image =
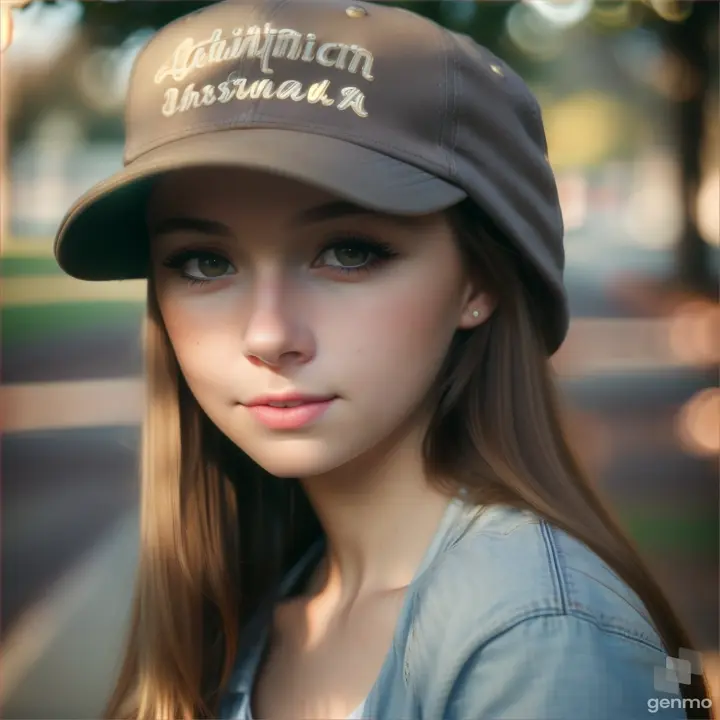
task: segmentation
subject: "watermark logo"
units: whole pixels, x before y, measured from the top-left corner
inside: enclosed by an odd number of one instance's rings
[[[675,695],[673,698],[649,698],[648,703],[648,712],[655,713],[662,709],[678,708],[687,709],[699,708],[709,709],[713,702],[708,698],[703,699],[683,698],[680,692],[680,685],[690,685],[693,675],[703,675],[702,658],[700,653],[684,648],[679,648],[678,657],[667,656],[665,666],[654,667],[654,687],[658,692]]]
[[[678,658],[667,656],[665,667],[654,667],[654,689],[660,692],[678,694],[680,684],[687,685],[691,683],[691,675],[703,675],[701,654],[686,648],[680,648]]]

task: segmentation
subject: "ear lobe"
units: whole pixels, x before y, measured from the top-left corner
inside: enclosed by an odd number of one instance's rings
[[[459,325],[459,329],[472,329],[484,323],[492,314],[496,307],[497,303],[496,298],[488,292],[481,292],[468,300],[462,313]]]

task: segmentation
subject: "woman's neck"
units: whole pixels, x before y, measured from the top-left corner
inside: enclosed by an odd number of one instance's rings
[[[362,596],[402,589],[410,583],[436,531],[449,502],[449,496],[437,489],[425,472],[418,438],[408,437],[401,445],[395,445],[390,452],[375,451],[372,456],[363,457],[325,476],[302,480],[303,485],[326,533],[328,552],[311,585],[328,597],[334,598],[340,606],[350,605]]]

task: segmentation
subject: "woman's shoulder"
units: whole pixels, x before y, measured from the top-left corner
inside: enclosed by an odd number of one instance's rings
[[[502,708],[514,717],[613,717],[628,709],[624,704],[613,706],[607,698],[620,691],[639,717],[647,712],[646,704],[653,695],[655,667],[665,667],[666,651],[640,599],[592,549],[532,513],[499,506],[468,514],[469,519],[422,575],[413,593],[404,652],[405,677],[423,700],[423,706],[443,717],[462,717],[447,710],[449,702],[465,708],[473,717],[499,715]],[[568,691],[560,698],[555,690],[562,685]],[[484,712],[472,715],[479,706]]]
[[[468,513],[465,524],[424,574],[417,586],[413,606],[416,624],[435,623],[433,616],[451,613],[460,622],[469,621],[481,623],[489,636],[525,619],[554,615],[570,615],[590,622],[610,633],[618,633],[662,650],[662,644],[640,599],[603,559],[585,544],[531,512],[499,505]]]

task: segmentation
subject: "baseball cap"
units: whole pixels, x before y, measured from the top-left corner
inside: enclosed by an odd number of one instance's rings
[[[147,277],[150,250],[144,212],[150,190],[160,175],[184,168],[233,166],[280,174],[321,188],[370,209],[404,216],[440,211],[468,198],[478,205],[528,266],[549,355],[557,349],[567,333],[568,311],[563,281],[563,225],[554,175],[547,158],[547,145],[539,105],[524,81],[494,54],[467,37],[402,8],[353,0],[224,0],[173,21],[155,34],[137,57],[131,73],[125,115],[124,169],[89,189],[68,211],[55,238],[55,254],[60,267],[72,277],[89,280],[115,280]]]

